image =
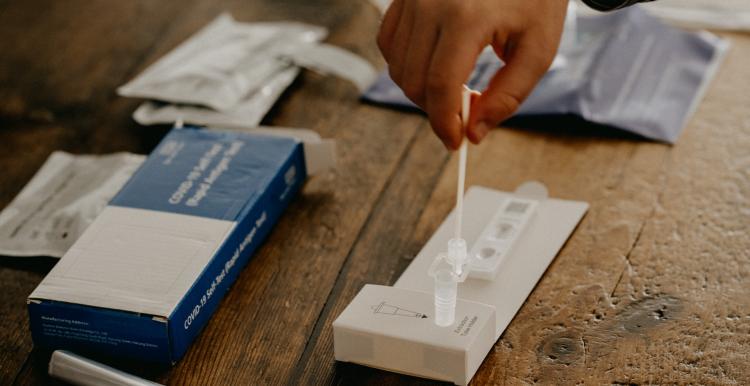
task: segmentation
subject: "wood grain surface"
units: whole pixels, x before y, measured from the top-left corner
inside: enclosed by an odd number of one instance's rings
[[[554,196],[591,202],[590,210],[477,372],[472,384],[750,384],[750,65],[750,34],[727,34],[733,45],[703,101],[675,146],[649,142],[563,120],[549,120],[533,130],[494,129],[482,145],[470,149],[467,182],[509,191],[526,180],[542,180]],[[104,358],[103,362],[166,384],[215,385],[238,384],[430,384],[434,382],[333,361],[331,323],[365,283],[392,284],[453,206],[457,160],[440,145],[423,116],[361,104],[357,90],[346,81],[305,71],[264,120],[271,125],[309,128],[338,141],[339,169],[311,178],[241,275],[184,359],[171,369]],[[83,153],[149,152],[166,132],[167,127],[140,127],[129,118],[139,101],[116,97],[114,90],[222,12],[229,11],[240,21],[295,20],[327,26],[331,32],[328,41],[360,54],[382,69],[384,65],[374,42],[381,16],[366,0],[155,1],[4,1],[0,1],[0,182],[0,208],[9,203],[54,149]],[[56,262],[50,258],[0,258],[0,384],[56,384],[45,372],[50,353],[32,348],[25,299]]]

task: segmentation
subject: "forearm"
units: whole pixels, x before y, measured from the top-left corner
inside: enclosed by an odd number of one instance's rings
[[[592,8],[601,11],[609,11],[629,6],[636,3],[648,1],[654,1],[652,0],[581,0],[585,3]]]

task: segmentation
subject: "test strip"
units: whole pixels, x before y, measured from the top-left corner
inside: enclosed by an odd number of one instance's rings
[[[512,251],[533,217],[539,201],[514,197],[503,201],[494,215],[472,247],[469,254],[472,263],[469,277],[490,280],[494,279],[503,262]]]

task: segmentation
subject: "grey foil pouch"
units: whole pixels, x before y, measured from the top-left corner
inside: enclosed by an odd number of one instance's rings
[[[688,32],[667,25],[635,6],[612,13],[576,18],[574,43],[562,45],[555,62],[514,116],[519,118],[539,116],[574,115],[592,123],[624,130],[649,139],[674,143],[700,101],[728,46],[728,42],[707,32]],[[411,108],[416,108],[386,74],[382,73],[363,96],[365,100],[381,104]],[[483,90],[493,75],[503,64],[491,50],[484,50],[467,85],[474,89]]]

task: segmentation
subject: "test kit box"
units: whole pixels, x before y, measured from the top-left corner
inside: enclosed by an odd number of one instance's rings
[[[80,352],[100,353],[166,363],[178,361],[207,322],[228,289],[305,181],[311,156],[305,153],[306,144],[295,138],[234,132],[187,128],[171,130],[134,175],[56,265],[29,297],[28,306],[32,336],[36,346]]]

